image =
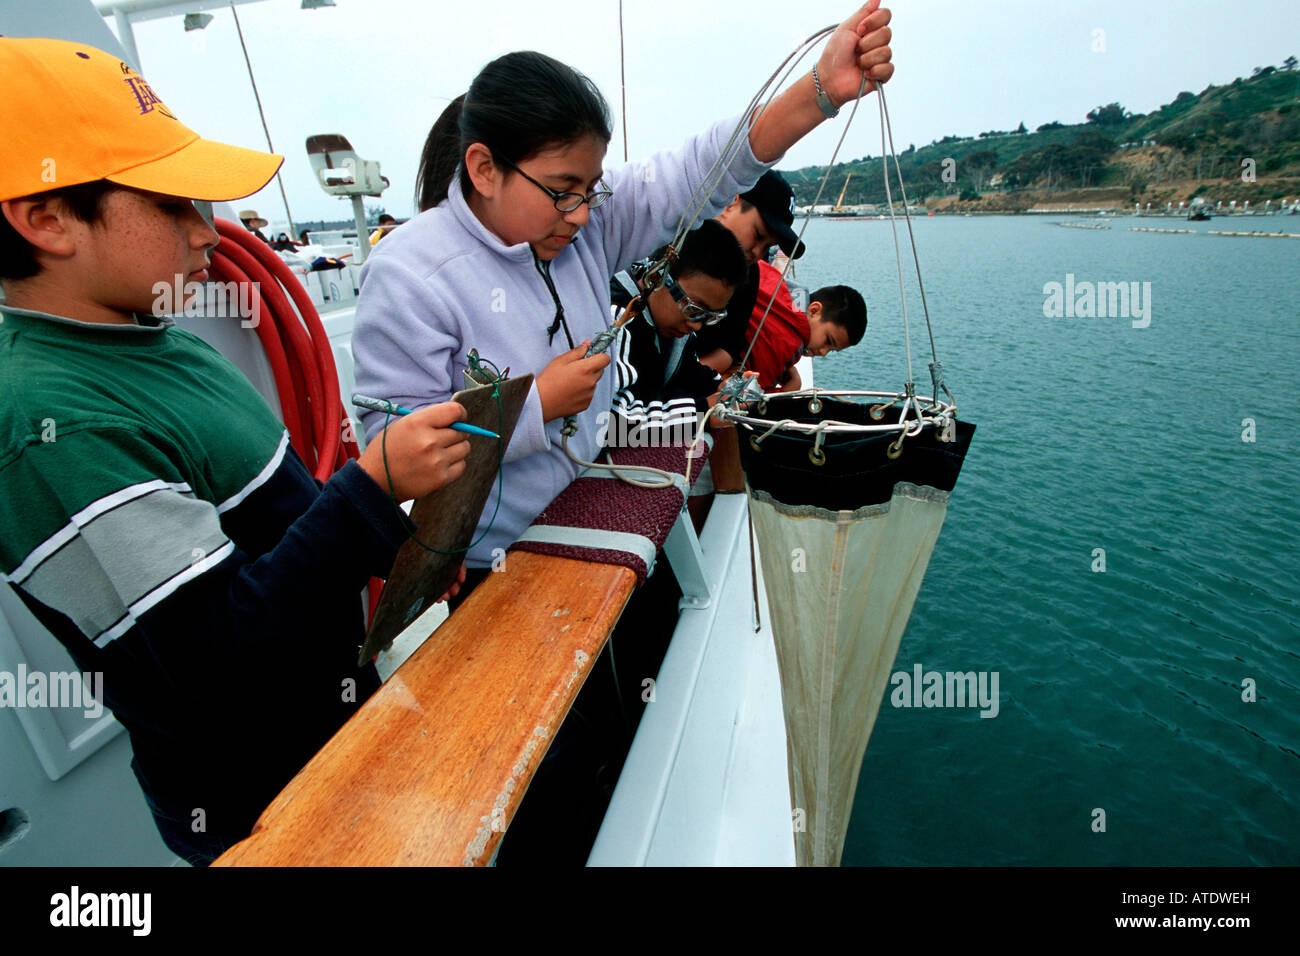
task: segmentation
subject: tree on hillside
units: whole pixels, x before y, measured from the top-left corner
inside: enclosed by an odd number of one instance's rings
[[[943,173],[945,168],[941,161],[937,159],[926,163],[918,165],[912,177],[921,182],[925,182],[936,183],[943,182]]]
[[[1007,168],[1004,182],[1011,188],[1025,187],[1029,186],[1036,180],[1044,175],[1047,169],[1047,154],[1045,149],[1038,149],[1029,151],[1018,156]]]
[[[1087,114],[1086,118],[1089,123],[1106,126],[1122,124],[1130,118],[1131,114],[1117,101],[1104,106],[1100,106]]]
[[[1018,134],[1023,134],[1027,133],[1027,129],[1024,122],[1022,121],[1014,132]]]
[[[1183,91],[1178,94],[1173,101],[1173,105],[1176,105],[1195,100],[1195,95],[1188,91]]]
[[[1096,130],[1085,130],[1078,135],[1070,145],[1071,152],[1074,159],[1087,164],[1093,164],[1101,162],[1115,149],[1115,142],[1104,134]]]
[[[1190,130],[1185,126],[1165,130],[1160,134],[1160,144],[1182,152],[1190,153],[1198,149],[1199,145],[1197,140],[1200,135],[1198,131]]]
[[[983,188],[989,177],[996,168],[998,163],[998,157],[996,151],[989,149],[982,149],[969,154],[960,160],[959,169],[966,174],[977,192]]]
[[[1063,124],[1057,121],[1053,121],[1041,125],[1035,130],[1038,132],[1043,132],[1045,131],[1063,128]]]
[[[1296,56],[1292,55],[1286,58],[1283,62],[1283,69],[1287,71],[1293,70],[1297,65],[1297,60]]]

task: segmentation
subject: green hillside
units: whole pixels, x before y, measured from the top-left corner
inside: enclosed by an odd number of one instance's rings
[[[1158,187],[1187,183],[1242,183],[1243,159],[1254,160],[1252,196],[1275,198],[1290,194],[1286,177],[1300,177],[1300,71],[1293,56],[1280,67],[1259,67],[1252,77],[1221,86],[1211,85],[1199,93],[1181,92],[1159,110],[1135,116],[1116,103],[1099,106],[1078,124],[1048,123],[1031,132],[1022,123],[1014,130],[988,131],[976,137],[947,136],[921,148],[910,146],[898,157],[910,201],[921,202],[931,197],[952,196],[972,200],[991,192],[1008,193],[1023,190],[1073,190],[1097,187],[1127,187],[1134,202]],[[883,203],[885,198],[881,160],[866,157],[834,166],[820,202],[834,204],[849,175],[844,204]],[[787,174],[799,204],[811,203],[826,167],[807,167]]]

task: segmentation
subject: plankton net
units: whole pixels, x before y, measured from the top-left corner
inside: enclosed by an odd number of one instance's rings
[[[957,408],[936,356],[930,367],[934,395],[915,394],[901,261],[888,166],[893,147],[883,90],[879,87],[885,189],[894,233],[907,357],[907,381],[900,392],[810,390],[766,395],[748,410],[729,403],[718,415],[736,424],[780,672],[785,717],[796,862],[801,866],[839,864],[863,757],[918,590],[946,514],[947,506],[975,428],[956,419]],[[921,279],[904,191],[904,215]]]

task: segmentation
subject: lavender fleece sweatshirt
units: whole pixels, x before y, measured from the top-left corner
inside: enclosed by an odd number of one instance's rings
[[[555,318],[555,304],[527,243],[507,246],[478,221],[467,205],[455,178],[444,201],[414,218],[379,243],[363,268],[352,343],[357,391],[414,409],[445,401],[464,386],[463,372],[471,348],[512,376],[541,372],[550,361],[570,348],[562,328],[549,343],[547,329]],[[718,122],[680,147],[609,172],[606,179],[615,197],[592,212],[588,222],[551,263],[550,272],[575,345],[609,327],[609,277],[669,240],[691,195],[722,150],[739,118]],[[469,567],[487,567],[580,472],[561,447],[562,418],[543,423],[539,394],[533,385],[506,453],[501,506],[489,533],[466,555]],[[591,461],[598,451],[613,396],[613,372],[607,368],[587,409],[578,416],[579,431],[568,443],[575,455]],[[702,215],[713,216],[738,194],[749,190],[768,167],[755,158],[746,140]],[[368,411],[361,417],[368,439],[383,427],[384,414]],[[493,491],[474,537],[477,541],[492,513],[496,498]]]

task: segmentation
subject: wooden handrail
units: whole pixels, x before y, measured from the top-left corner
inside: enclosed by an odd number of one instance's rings
[[[633,591],[637,576],[627,568],[523,552],[512,552],[500,573],[493,573],[336,734],[266,809],[251,835],[221,856],[214,865],[485,865],[491,859],[540,762]]]

